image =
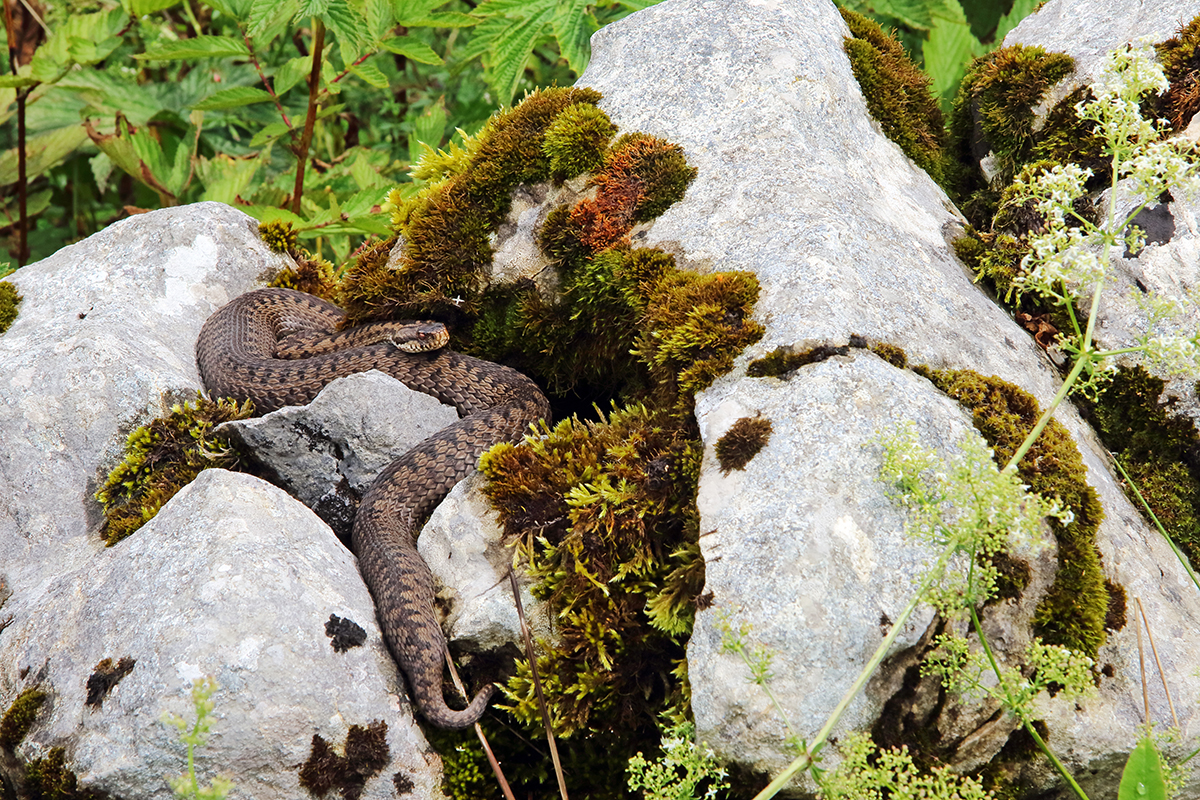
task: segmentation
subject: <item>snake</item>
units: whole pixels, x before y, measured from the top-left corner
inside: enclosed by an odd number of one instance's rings
[[[449,708],[441,684],[448,645],[434,608],[435,588],[432,574],[415,546],[422,523],[456,483],[474,470],[482,453],[500,442],[518,443],[533,422],[549,417],[549,404],[535,382],[514,369],[446,349],[446,326],[436,322],[375,322],[343,328],[347,316],[340,307],[312,295],[284,288],[266,288],[243,293],[211,315],[202,326],[196,345],[196,359],[202,381],[210,396],[252,401],[257,412],[266,413],[288,405],[306,405],[330,380],[375,368],[456,409],[461,418],[402,454],[381,471],[363,497],[353,523],[351,541],[360,572],[372,596],[384,640],[406,679],[417,711],[434,726],[452,729],[471,726],[482,716],[496,687],[489,683],[480,689],[463,710]]]

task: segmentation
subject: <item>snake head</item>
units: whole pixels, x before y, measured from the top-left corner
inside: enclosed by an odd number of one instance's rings
[[[394,333],[388,340],[398,349],[408,353],[416,353],[433,351],[444,347],[449,340],[449,334],[445,325],[439,322],[415,322],[406,325]]]

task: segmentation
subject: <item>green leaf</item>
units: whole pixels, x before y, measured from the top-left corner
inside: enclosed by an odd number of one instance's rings
[[[439,98],[438,102],[432,105],[420,116],[414,122],[413,130],[409,136],[409,161],[415,163],[421,155],[421,142],[435,150],[440,145],[448,120],[444,102],[444,98]]]
[[[527,0],[485,0],[472,10],[476,16],[491,16],[497,14],[506,14],[514,16],[529,16],[530,7],[545,5],[545,3]],[[517,12],[515,15],[510,12]]]
[[[367,21],[369,38],[376,41],[384,37],[394,24],[394,19],[390,3],[386,0],[366,0],[364,7],[364,14]]]
[[[846,3],[846,7],[876,19],[890,17],[919,32],[929,31],[934,23],[934,16],[939,5],[938,0],[857,0]]]
[[[250,148],[259,147],[288,133],[291,129],[281,121],[277,121],[269,124],[260,129],[253,137],[250,142]]]
[[[332,0],[302,0],[299,10],[296,13],[297,20],[313,17],[322,17],[327,11],[331,4]]]
[[[32,65],[21,65],[16,75],[6,75],[0,76],[0,88],[19,88],[36,84],[40,81],[32,75]]]
[[[1130,755],[1123,772],[1118,791],[1118,800],[1166,800],[1166,785],[1158,752],[1152,739],[1148,736],[1140,740]]]
[[[1018,25],[1020,21],[1030,14],[1041,4],[1041,0],[1014,0],[1011,10],[1000,18],[995,35],[995,40],[997,44],[1001,43],[1006,35]]]
[[[350,67],[350,72],[358,77],[366,83],[371,86],[382,89],[388,88],[389,84],[387,76],[380,70],[376,67],[368,63],[362,64]]]
[[[328,0],[327,9],[320,16],[329,30],[334,34],[341,46],[343,59],[347,64],[352,63],[367,43],[368,22],[363,15],[349,5],[347,0]]]
[[[275,73],[272,79],[272,86],[277,96],[281,96],[302,80],[311,72],[312,64],[311,55],[291,59],[283,64]]]
[[[943,0],[944,6],[935,12],[933,26],[923,48],[925,70],[931,77],[933,94],[942,98],[948,98],[961,81],[968,60],[985,50],[978,39],[973,35],[957,0]]]
[[[246,106],[259,103],[272,101],[270,93],[262,89],[246,86],[235,86],[215,92],[191,107],[196,110],[222,110]]]
[[[553,29],[560,46],[560,52],[566,59],[571,70],[578,75],[585,69],[590,58],[590,28],[587,11],[589,0],[569,0],[558,7],[553,18]]]
[[[86,142],[88,138],[83,126],[76,124],[70,126],[49,131],[30,137],[26,143],[26,162],[27,177],[31,180],[55,166]],[[18,179],[18,156],[15,148],[0,153],[0,186],[15,184]]]
[[[181,0],[128,0],[126,8],[131,15],[137,17],[141,17],[164,10],[178,4]]]
[[[463,28],[478,25],[481,20],[468,14],[457,12],[442,12],[420,17],[413,17],[402,20],[397,20],[397,24],[410,27]]]
[[[414,37],[407,36],[387,38],[379,45],[390,52],[404,56],[417,63],[440,65],[444,63],[443,59],[431,48],[424,42]]]
[[[84,99],[93,111],[93,116],[112,117],[119,113],[135,126],[140,127],[148,123],[153,117],[165,111],[161,100],[148,86],[139,84],[132,78],[122,77],[114,71],[100,70],[74,70],[63,78],[59,85],[73,91]]]
[[[498,103],[507,104],[511,102],[535,44],[543,36],[555,13],[554,0],[536,0],[526,6],[534,11],[531,15],[510,25],[496,42],[491,54],[492,65],[485,73],[485,78],[496,93]]]
[[[422,18],[428,16],[436,8],[446,4],[446,0],[391,0],[393,14],[399,25],[409,25],[404,20],[415,18]]]
[[[144,53],[133,55],[138,59],[163,61],[215,57],[248,57],[250,52],[243,41],[232,37],[218,36],[199,36],[191,39],[176,41],[161,41]]]
[[[254,0],[248,12],[247,36],[255,43],[256,49],[263,50],[272,42],[291,28],[291,22],[299,7],[299,0]]]

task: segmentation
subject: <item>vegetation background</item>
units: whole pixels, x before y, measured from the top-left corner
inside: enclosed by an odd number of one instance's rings
[[[312,253],[342,265],[368,237],[389,235],[380,205],[391,186],[413,189],[409,169],[425,147],[441,147],[479,129],[491,114],[535,87],[572,84],[590,60],[589,37],[599,28],[658,1],[637,0],[278,0],[3,0],[9,57],[0,76],[0,229],[12,267],[40,259],[130,214],[209,199],[237,206],[261,221],[288,219]],[[1035,0],[845,0],[844,6],[868,15],[897,34],[947,107],[970,59],[991,49],[1036,5]]]

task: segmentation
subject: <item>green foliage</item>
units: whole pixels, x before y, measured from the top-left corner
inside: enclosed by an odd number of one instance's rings
[[[698,546],[698,517],[694,500],[702,450],[696,435],[668,413],[630,405],[595,423],[569,419],[526,439],[522,446],[500,445],[485,454],[479,467],[489,480],[485,492],[500,514],[506,537],[514,543],[537,583],[534,593],[547,600],[560,626],[558,642],[543,643],[538,665],[555,729],[566,736],[589,726],[596,731],[645,726],[680,699],[678,683],[671,677],[691,627],[696,599],[703,585],[703,565]],[[527,663],[520,663],[506,690],[515,717],[533,725],[541,720]]]
[[[167,416],[156,419],[132,432],[127,440],[125,460],[112,470],[102,488],[96,492],[96,498],[102,505],[105,516],[103,535],[110,546],[131,534],[152,518],[167,501],[202,470],[212,467],[235,469],[241,459],[227,438],[213,433],[213,428],[225,421],[250,417],[254,410],[248,400],[242,405],[227,399],[209,400],[199,395],[194,402],[175,405]]]
[[[1050,525],[1058,543],[1058,570],[1055,581],[1035,613],[1034,630],[1046,643],[1062,645],[1094,658],[1105,638],[1104,627],[1109,599],[1094,538],[1104,514],[1096,491],[1085,482],[1086,470],[1078,450],[1066,429],[1053,419],[1016,467],[1024,483],[1041,496],[1057,498],[1074,516],[1069,523],[1051,519]],[[1032,395],[996,377],[985,377],[969,370],[918,370],[972,413],[974,425],[992,447],[996,463],[1007,464],[1041,415],[1041,409]]]
[[[1182,548],[1194,565],[1200,562],[1200,469],[1192,465],[1195,453],[1200,451],[1200,433],[1185,415],[1172,413],[1176,400],[1163,398],[1164,381],[1152,375],[1142,366],[1118,367],[1105,391],[1090,408],[1090,417],[1097,430],[1135,484],[1170,537]],[[1125,484],[1126,491],[1136,505],[1131,486]]]
[[[176,728],[179,732],[179,738],[187,746],[187,772],[169,780],[174,795],[181,800],[224,800],[233,788],[233,781],[223,777],[215,777],[205,786],[200,786],[195,769],[195,748],[206,744],[212,725],[211,715],[214,708],[212,696],[219,687],[211,676],[194,680],[191,693],[196,719],[190,726],[184,718],[171,713],[164,713],[161,720],[165,724]]]
[[[628,783],[630,790],[641,790],[645,800],[694,800],[715,798],[721,790],[728,788],[724,769],[719,766],[713,752],[695,741],[695,732],[693,723],[684,722],[673,725],[664,730],[658,760],[648,761],[641,752],[629,760]],[[697,792],[706,785],[704,795]]]
[[[0,281],[0,334],[6,332],[15,320],[17,316],[20,303],[23,298],[12,283],[7,281]]]
[[[836,770],[826,775],[822,795],[825,800],[858,800],[868,798],[927,798],[931,800],[995,800],[992,792],[983,789],[979,781],[969,776],[958,774],[947,767],[936,767],[927,772],[918,768],[906,747],[879,750],[867,734],[853,734],[838,746],[843,758]]]
[[[7,710],[0,722],[0,747],[12,751],[22,741],[32,725],[39,709],[47,697],[46,693],[37,687],[31,687],[21,692]]]
[[[30,761],[25,767],[25,789],[30,800],[113,800],[109,794],[95,789],[79,787],[77,776],[65,766],[66,761],[65,750],[61,747],[53,747],[47,755]]]
[[[853,35],[845,40],[844,48],[867,102],[869,113],[881,126],[885,134],[938,183],[943,182],[941,152],[945,136],[943,118],[939,105],[930,92],[930,79],[913,64],[897,39],[884,33],[878,24],[861,15],[843,8],[841,13]]]
[[[1118,790],[1118,800],[1164,800],[1168,797],[1167,786],[1160,756],[1151,735],[1145,735],[1130,754],[1122,774]]]

